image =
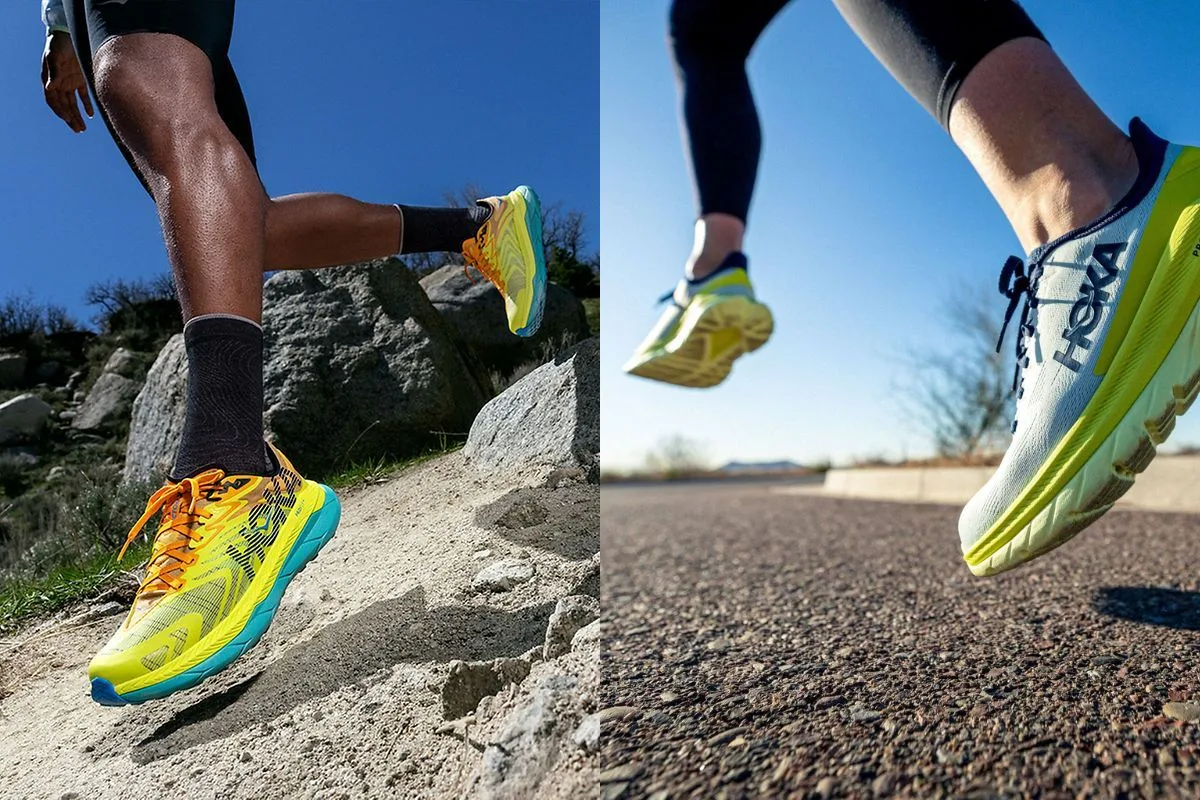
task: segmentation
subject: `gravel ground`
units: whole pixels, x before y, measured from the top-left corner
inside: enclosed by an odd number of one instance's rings
[[[991,579],[972,578],[958,555],[955,509],[775,494],[768,485],[605,488],[602,492],[605,639],[602,690],[601,780],[604,798],[753,797],[1200,797],[1200,726],[1168,717],[1200,716],[1200,665],[1200,579],[1195,566],[1200,517],[1127,511],[1111,513],[1070,544],[1022,569]]]

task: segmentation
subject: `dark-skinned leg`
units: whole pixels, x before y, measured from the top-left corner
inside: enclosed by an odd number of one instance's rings
[[[346,196],[322,193],[311,193],[272,198],[267,205],[265,266],[267,270],[320,268],[385,257],[401,251],[401,216],[395,206],[365,203]]]
[[[131,153],[154,197],[186,321],[199,315],[230,314],[260,322],[267,199],[253,163],[219,115],[213,96],[212,70],[208,56],[188,41],[170,34],[140,33],[112,37],[97,50],[95,61],[97,95],[107,111],[118,136]]]
[[[267,204],[265,269],[274,270],[325,268],[404,253],[460,251],[463,241],[473,237],[491,214],[487,207],[477,205],[461,208],[424,208],[366,203],[346,196],[326,193],[308,193],[272,198]]]
[[[179,480],[215,466],[231,474],[265,474],[271,470],[263,442],[262,335],[260,330],[267,199],[251,159],[220,116],[214,100],[213,75],[208,55],[190,42],[170,34],[140,33],[110,37],[95,53],[96,91],[120,140],[128,150],[155,201],[184,316],[189,369],[187,412],[172,477]]]

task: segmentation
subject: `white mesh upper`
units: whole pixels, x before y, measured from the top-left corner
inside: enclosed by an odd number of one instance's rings
[[[1044,269],[1037,287],[1038,306],[1035,334],[1026,341],[1029,364],[1023,374],[1023,395],[1016,404],[1017,427],[1012,442],[996,472],[966,506],[960,516],[959,531],[964,550],[981,538],[1017,497],[1092,398],[1101,381],[1093,370],[1143,231],[1166,176],[1182,148],[1169,145],[1155,184],[1138,204],[1096,231],[1081,230],[1081,235],[1057,243],[1040,257]],[[1090,348],[1077,347],[1070,353],[1081,366],[1077,372],[1054,360],[1054,354],[1068,347],[1063,333],[1070,327],[1069,319],[1073,306],[1083,295],[1080,288],[1086,281],[1096,245],[1126,243],[1126,247],[1114,260],[1118,270],[1115,281],[1102,288],[1110,296],[1099,308],[1099,323],[1088,337]]]

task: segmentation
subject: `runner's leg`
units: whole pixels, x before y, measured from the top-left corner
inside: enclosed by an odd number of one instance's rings
[[[1137,162],[1130,139],[1099,110],[1059,59],[1021,7],[1011,0],[835,0],[837,7],[874,54],[920,103],[947,129],[993,195],[1027,251],[1099,216],[1127,192],[1137,176]]]
[[[789,0],[674,0],[670,16],[670,41],[681,92],[684,133],[699,205],[693,251],[686,264],[687,277],[698,280],[712,273],[730,254],[741,249],[761,148],[761,127],[746,71],[746,60],[762,32]]]

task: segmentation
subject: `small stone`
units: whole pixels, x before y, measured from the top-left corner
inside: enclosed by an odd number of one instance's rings
[[[601,722],[599,714],[591,714],[584,718],[572,736],[572,740],[576,745],[589,752],[594,751],[598,743],[601,731]]]
[[[602,784],[622,782],[631,782],[641,775],[643,770],[640,764],[634,763],[627,763],[604,770],[598,775],[598,782]]]
[[[675,692],[668,690],[661,693],[660,696],[661,701],[668,704],[674,703],[678,701],[680,696]]]
[[[706,743],[708,747],[716,747],[734,739],[747,731],[746,727],[735,727],[715,735],[709,738]]]
[[[894,792],[895,779],[891,774],[885,773],[876,777],[872,784],[872,790],[875,796],[880,797],[890,797]]]
[[[611,722],[622,720],[635,715],[639,712],[638,708],[632,706],[625,705],[621,706],[613,706],[602,709],[595,714],[601,724],[605,725]]]
[[[1200,703],[1192,702],[1169,702],[1163,705],[1162,711],[1164,715],[1172,719],[1187,722],[1194,722],[1200,720]]]
[[[578,629],[571,640],[571,652],[587,654],[592,653],[599,653],[602,636],[602,622],[598,619]]]
[[[329,601],[333,599],[333,595],[331,591],[327,588],[323,588],[320,595],[320,600],[325,602]]]
[[[601,800],[619,800],[625,797],[629,786],[629,782],[616,782],[602,785]]]
[[[249,763],[252,759],[251,753],[247,751],[243,751],[238,759],[243,763]]]
[[[549,619],[543,647],[543,657],[547,660],[559,657],[571,651],[572,639],[578,630],[598,618],[600,610],[599,602],[596,598],[586,595],[577,595],[563,598],[559,601]]]
[[[1124,660],[1121,657],[1113,655],[1102,655],[1091,658],[1090,662],[1091,666],[1106,666],[1120,663]]]
[[[936,752],[936,759],[939,764],[948,765],[958,765],[962,763],[962,756],[959,754],[944,748],[938,748]]]
[[[477,592],[489,591],[494,592],[508,591],[516,586],[531,580],[534,574],[534,565],[529,561],[521,559],[510,558],[493,563],[479,572],[472,581],[472,589]]]
[[[815,793],[822,798],[827,798],[833,795],[835,785],[833,779],[829,777],[826,777],[817,782],[815,789]]]
[[[872,722],[882,717],[882,713],[858,704],[854,704],[849,710],[849,717],[851,721],[858,722]]]

